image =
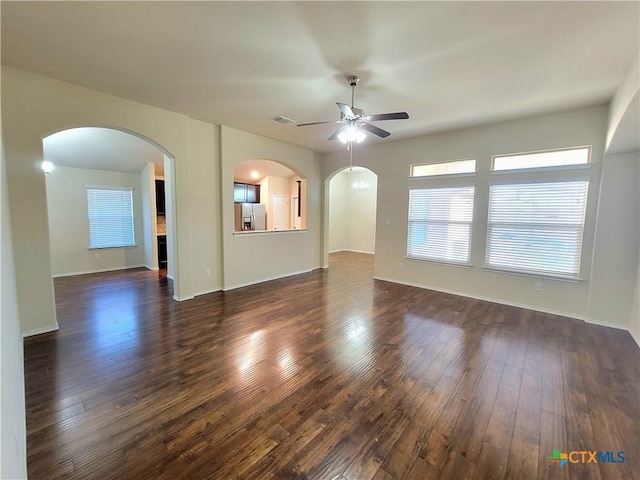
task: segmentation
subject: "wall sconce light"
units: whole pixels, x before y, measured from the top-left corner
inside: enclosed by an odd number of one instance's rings
[[[54,170],[55,166],[51,161],[48,161],[46,160],[42,162],[41,167],[45,174],[46,175],[48,175]]]

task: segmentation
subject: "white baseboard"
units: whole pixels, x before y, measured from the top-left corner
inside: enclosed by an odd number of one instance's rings
[[[22,337],[24,338],[42,334],[47,333],[53,332],[59,330],[59,324],[56,322],[55,326],[44,327],[32,330],[22,333]]]
[[[584,316],[577,315],[572,313],[542,308],[526,304],[522,304],[515,302],[511,302],[493,298],[469,294],[465,292],[451,290],[425,285],[377,276],[374,276],[375,279],[421,288],[474,299],[504,305],[525,309],[576,319],[586,321]]]
[[[214,288],[216,289],[212,289],[198,292],[194,293],[194,297],[200,296],[221,291],[221,288]]]
[[[71,276],[84,275],[88,274],[101,273],[115,271],[132,269],[137,268],[149,268],[145,265],[139,264],[141,265],[123,266],[103,269],[99,269],[83,271],[73,272],[54,274],[52,278],[57,278]]]
[[[151,271],[159,271],[159,267],[153,267],[146,265],[145,264],[145,268],[146,268]]]
[[[253,285],[270,281],[288,277],[311,272],[312,268],[307,270],[303,270],[294,272],[287,273],[280,275],[262,279],[259,279],[245,283],[228,286],[223,286],[221,290],[223,291],[227,291],[235,289]]]
[[[178,297],[176,294],[175,296],[174,294],[173,299],[179,302],[190,300],[194,298],[194,296],[193,295],[181,297]]]
[[[173,275],[171,275],[167,274],[167,278],[173,280],[174,280],[174,279]]]
[[[358,250],[350,249],[342,249],[338,250],[335,250],[327,252],[330,254],[334,253],[347,252],[359,253],[364,254],[375,255],[375,252]]]
[[[640,341],[634,337],[628,327],[623,325],[608,322],[604,322],[571,313],[542,308],[536,306],[511,302],[493,298],[473,295],[463,292],[455,291],[417,284],[378,276],[374,276],[374,279],[425,289],[446,293],[488,302],[546,313],[584,321],[586,323],[628,331],[634,340],[640,347]]]
[[[585,318],[585,322],[591,324],[612,328],[628,331],[631,334],[629,327],[609,322],[606,322],[594,319],[589,318]],[[634,338],[635,341],[638,342],[638,340]],[[632,337],[633,339],[633,335],[631,335]]]

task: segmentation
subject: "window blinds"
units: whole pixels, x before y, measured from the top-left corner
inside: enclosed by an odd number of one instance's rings
[[[456,263],[468,263],[469,255],[474,196],[474,186],[468,186],[464,187],[415,189],[409,190],[409,218],[407,248],[407,256],[411,258],[432,260]]]
[[[571,181],[567,182],[493,185],[490,189],[486,262],[487,266],[510,270],[538,273],[548,273],[566,276],[578,276],[579,270],[588,183],[587,181]]]
[[[133,211],[132,187],[87,187],[88,214],[89,220],[89,248],[105,248],[135,246]]]

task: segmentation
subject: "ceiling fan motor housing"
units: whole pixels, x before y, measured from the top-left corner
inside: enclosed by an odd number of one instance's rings
[[[361,117],[363,114],[363,110],[361,109],[352,107],[351,109],[354,115],[354,117]],[[341,112],[341,119],[345,118],[344,113]]]
[[[350,85],[350,86],[354,87],[357,86],[357,85],[359,81],[360,80],[358,76],[352,75],[353,76],[348,76],[347,79]]]

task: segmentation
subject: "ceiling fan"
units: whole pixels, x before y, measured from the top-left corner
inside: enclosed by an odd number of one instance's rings
[[[360,80],[358,76],[353,75],[346,78],[352,89],[352,93],[351,106],[345,104],[340,102],[336,102],[341,112],[340,120],[305,123],[296,125],[299,127],[334,123],[343,125],[331,135],[328,139],[333,141],[337,138],[343,142],[350,144],[353,142],[359,143],[365,138],[367,133],[375,135],[382,138],[388,137],[391,133],[369,123],[371,122],[387,120],[408,119],[409,115],[405,112],[386,113],[371,115],[365,115],[361,109],[354,107],[354,98],[355,88]]]

